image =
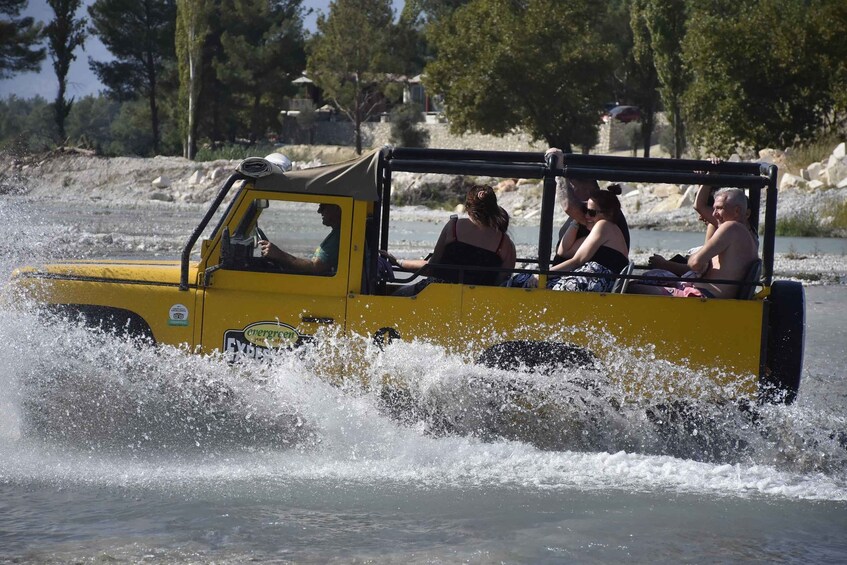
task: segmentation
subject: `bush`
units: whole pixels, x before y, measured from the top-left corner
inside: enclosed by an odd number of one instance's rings
[[[810,211],[793,214],[777,221],[776,232],[776,236],[803,237],[827,237],[831,235],[831,229],[823,226],[819,223],[818,215]]]
[[[835,134],[830,135],[811,141],[805,144],[794,146],[788,154],[787,159],[787,165],[788,171],[794,174],[799,174],[800,169],[806,168],[811,164],[827,159],[834,149],[843,139],[839,136]]]
[[[421,110],[419,106],[415,104],[402,104],[393,109],[390,116],[391,124],[390,142],[395,145],[401,147],[426,147],[429,142],[429,132],[419,128],[415,125],[421,121]]]
[[[215,148],[205,147],[199,148],[195,158],[196,161],[212,161],[221,159],[228,160],[242,160],[248,157],[263,157],[277,150],[273,145],[265,143],[249,144],[228,143]],[[293,156],[287,155],[290,159],[294,160]]]

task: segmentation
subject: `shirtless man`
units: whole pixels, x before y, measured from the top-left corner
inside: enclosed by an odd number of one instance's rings
[[[705,245],[688,258],[688,268],[708,280],[742,280],[752,262],[758,258],[757,244],[751,234],[747,221],[747,200],[743,191],[736,188],[723,188],[716,192],[712,213],[718,225],[713,234],[709,229]],[[682,282],[668,287],[639,284],[630,285],[630,292],[648,294],[724,298],[734,298],[739,291],[736,285],[705,282],[696,283]]]

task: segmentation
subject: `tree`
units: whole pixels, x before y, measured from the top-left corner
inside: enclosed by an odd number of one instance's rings
[[[201,75],[203,68],[203,45],[209,30],[208,17],[212,7],[207,0],[177,0],[176,45],[176,51],[179,69],[180,126],[183,143],[183,156],[193,160],[197,150],[197,106],[201,85]]]
[[[249,135],[251,142],[262,138],[270,127],[278,128],[277,117],[285,97],[295,92],[291,81],[300,76],[305,65],[305,54],[301,0],[225,0],[221,10],[230,16],[220,40],[224,55],[214,63],[218,79],[232,92],[235,109],[244,113],[244,122],[249,125]]]
[[[176,15],[174,0],[96,0],[88,9],[92,24],[90,28],[91,33],[98,36],[114,57],[114,61],[100,62],[89,59],[89,65],[114,98],[120,101],[134,100],[140,97],[146,97],[149,108],[152,150],[159,153],[160,131],[158,100],[158,82],[167,65],[175,60],[174,31]]]
[[[833,75],[826,66],[832,53],[844,48],[821,43],[821,21],[818,16],[821,7],[835,7],[834,3],[787,0],[714,0],[716,6],[693,8],[687,36],[683,46],[683,55],[691,73],[691,82],[685,97],[685,106],[693,137],[708,151],[724,157],[740,149],[782,148],[815,137],[831,117],[836,103],[833,97]],[[843,38],[847,21],[842,17],[839,37]],[[838,27],[838,21],[826,21],[825,27]]]
[[[19,18],[21,10],[27,6],[28,0],[0,0],[0,15],[7,16],[0,19],[0,79],[10,78],[19,72],[39,71],[41,62],[45,56],[45,49],[38,47],[42,39],[43,23],[36,23],[32,17]]]
[[[416,104],[403,104],[394,108],[391,113],[391,118],[390,139],[391,143],[401,147],[426,147],[429,141],[429,131],[417,127],[418,122],[421,120],[421,108]]]
[[[359,155],[362,151],[361,123],[369,118],[378,107],[391,84],[389,73],[397,71],[401,64],[394,55],[391,41],[394,15],[390,0],[335,0],[330,3],[329,17],[319,16],[317,23],[317,33],[312,43],[307,65],[308,73],[325,94],[354,124],[356,150]]]
[[[682,113],[682,99],[689,79],[682,61],[681,46],[686,33],[686,23],[687,17],[686,0],[641,0],[638,5],[640,23],[645,26],[650,38],[650,49],[659,83],[659,92],[673,130],[673,158],[680,158],[685,148],[685,132]],[[709,5],[710,10],[715,8]]]
[[[47,0],[56,17],[45,27],[45,36],[47,37],[50,54],[58,82],[58,90],[54,105],[55,117],[60,143],[64,143],[66,139],[65,122],[73,104],[73,98],[67,101],[65,97],[66,87],[66,80],[70,65],[76,58],[74,51],[79,47],[84,47],[86,36],[85,30],[86,20],[74,18],[81,5],[81,0]]]
[[[573,144],[588,149],[596,145],[602,105],[610,97],[609,79],[614,49],[599,33],[605,12],[592,2],[581,0],[562,3],[551,0],[475,0],[457,10],[433,31],[438,58],[426,67],[425,84],[430,91],[444,96],[451,131],[458,133],[469,131],[498,135],[520,128],[536,139],[543,139],[550,145],[569,150]]]
[[[643,156],[647,159],[650,155],[651,139],[655,124],[655,114],[658,109],[660,100],[658,76],[655,65],[650,35],[644,15],[645,0],[632,0],[630,7],[630,28],[632,36],[631,49],[627,55],[627,59],[630,63],[629,68],[630,83],[631,88],[630,95],[633,104],[639,107],[642,113],[641,130],[641,140],[643,144]]]

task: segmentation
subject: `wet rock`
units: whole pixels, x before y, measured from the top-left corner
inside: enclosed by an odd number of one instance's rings
[[[158,191],[151,194],[150,197],[151,200],[167,202],[173,202],[174,198],[172,194],[163,192],[162,191]]]
[[[205,180],[205,176],[199,169],[191,175],[188,181],[189,185],[194,185],[201,184]]]

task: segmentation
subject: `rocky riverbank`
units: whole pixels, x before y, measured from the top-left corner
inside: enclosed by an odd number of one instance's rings
[[[0,192],[15,195],[25,200],[59,199],[68,202],[94,202],[111,208],[134,207],[146,201],[160,206],[193,207],[207,204],[238,161],[195,162],[176,157],[134,158],[130,157],[104,158],[77,151],[57,151],[50,154],[15,160],[5,159],[0,166]],[[702,227],[691,207],[696,186],[652,185],[625,185],[621,200],[630,225],[634,228],[676,231],[701,231]],[[779,194],[778,219],[811,213],[823,223],[847,202],[847,187],[822,186],[818,183],[782,182]],[[812,283],[847,284],[847,259],[844,252],[836,254],[790,252],[777,257],[777,270],[785,276],[797,277]],[[515,225],[534,225],[540,212],[541,187],[537,182],[520,179],[491,179],[479,178],[474,181],[495,184],[502,205],[512,214]],[[395,198],[414,204],[416,194],[445,194],[453,186],[454,198],[461,192],[462,180],[453,176],[398,173],[394,180]],[[403,215],[428,221],[441,221],[445,209],[434,210],[422,205],[406,207]],[[317,166],[326,160],[332,162],[344,157],[337,149],[327,148],[320,153],[320,158],[294,162],[295,169]],[[633,254],[636,261],[643,260],[654,250],[638,248],[634,242]],[[557,206],[555,222],[563,221],[562,211]],[[820,167],[813,167],[813,172],[821,178]]]

